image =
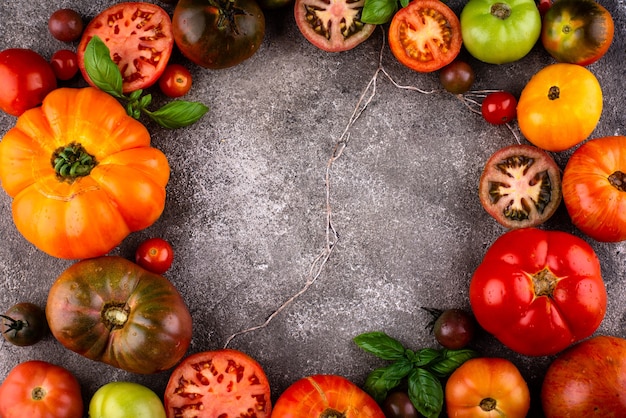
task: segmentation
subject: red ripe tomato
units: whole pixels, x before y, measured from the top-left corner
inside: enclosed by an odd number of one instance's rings
[[[517,99],[509,92],[502,91],[488,94],[481,103],[481,113],[485,120],[490,123],[496,125],[504,124],[510,122],[516,118],[517,114]]]
[[[33,50],[27,49],[12,48],[0,52],[0,94],[0,109],[10,115],[19,116],[27,110],[40,105],[46,95],[57,87],[57,80],[51,66],[43,57]]]
[[[298,418],[302,417],[315,418],[320,418],[336,416],[346,418],[385,418],[384,413],[373,398],[349,380],[341,376],[335,375],[313,375],[301,379],[295,382],[282,393],[274,406],[272,418]]]
[[[179,64],[169,64],[159,79],[159,86],[161,90],[166,96],[174,98],[181,97],[188,93],[192,85],[192,75],[185,67]]]
[[[65,81],[73,78],[78,73],[78,58],[76,53],[70,50],[63,49],[55,52],[52,57],[50,63],[57,79]]]
[[[572,63],[585,66],[597,61],[606,54],[612,42],[614,35],[614,23],[609,11],[595,0],[558,0],[548,9],[543,18],[541,40],[544,47],[558,62]]]
[[[135,256],[135,260],[137,264],[149,271],[158,274],[163,274],[172,266],[174,252],[172,247],[166,240],[159,238],[150,238],[141,243],[136,250]]]
[[[626,136],[614,136],[593,139],[586,142],[576,149],[568,161],[564,171],[562,188],[563,192],[563,199],[573,224],[584,233],[595,240],[603,242],[616,242],[626,240]]]
[[[592,247],[582,239],[563,231],[550,231],[533,228],[523,228],[510,231],[499,237],[488,250],[473,276],[469,288],[470,302],[476,318],[480,325],[512,350],[525,355],[534,356],[552,355],[561,351],[574,343],[591,335],[598,327],[605,315],[607,302],[607,294],[601,274],[600,262]]]
[[[271,413],[271,398],[269,382],[261,365],[248,355],[240,351],[231,349],[223,349],[197,353],[185,358],[176,368],[171,375],[164,394],[165,409],[168,418],[193,416],[201,418],[253,416],[257,418],[268,418]]]
[[[586,417],[593,417],[614,418],[623,417],[626,410],[626,343],[625,339],[608,336],[596,336],[572,347],[559,356],[549,367],[542,383],[541,396],[543,410],[547,418]]]
[[[320,0],[296,0],[294,8],[295,19],[298,27],[303,36],[311,43],[322,50],[329,52],[339,52],[352,49],[370,37],[377,25],[363,23],[360,19],[365,0],[332,0],[328,1]]]
[[[94,85],[85,69],[84,55],[88,44],[93,36],[98,36],[106,44],[110,51],[111,57],[120,69],[123,79],[122,89],[124,93],[146,88],[154,84],[159,78],[165,69],[171,55],[174,43],[171,20],[168,14],[164,9],[157,5],[144,2],[124,2],[109,7],[96,16],[86,27],[81,38],[77,51],[79,66],[84,78],[89,84]]]
[[[61,366],[54,365],[46,362],[33,360],[20,363],[11,370],[0,387],[0,415],[4,418],[48,418],[52,417],[75,418],[83,418],[83,402],[79,383],[73,374]]]
[[[459,20],[454,11],[444,3],[438,0],[414,0],[394,14],[390,24],[388,37],[390,49],[398,61],[404,65],[418,72],[432,72],[442,68],[453,61],[459,54],[462,43],[462,39]]]
[[[530,394],[527,384],[516,366],[508,360],[501,358],[488,358],[482,357],[468,360],[453,372],[446,383],[445,394],[447,412],[449,417],[469,418],[494,417],[525,418],[530,408]]]

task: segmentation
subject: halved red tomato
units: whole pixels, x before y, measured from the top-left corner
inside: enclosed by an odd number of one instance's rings
[[[280,396],[274,406],[272,418],[298,418],[302,417],[317,418],[335,417],[352,418],[385,418],[384,413],[373,398],[355,384],[342,376],[334,375],[313,375],[298,380],[285,390]]]
[[[367,24],[361,21],[361,13],[366,0],[296,0],[294,8],[295,19],[298,27],[304,37],[315,46],[327,52],[339,52],[352,49],[367,39],[377,26],[373,24]]]
[[[418,72],[433,72],[452,62],[456,58],[460,51],[462,43],[462,38],[459,20],[453,10],[440,0],[413,0],[405,7],[396,12],[391,21],[388,38],[391,51],[398,61],[404,65]]]
[[[269,382],[261,365],[250,356],[240,351],[231,349],[224,349],[196,353],[186,358],[179,364],[171,375],[164,396],[164,401],[167,418],[194,416],[200,418],[229,417],[244,417],[268,418],[272,412]]]
[[[167,12],[158,5],[142,2],[124,2],[109,7],[96,16],[87,26],[84,31],[77,49],[79,67],[86,81],[93,86],[85,68],[84,54],[88,44],[92,37],[97,35],[109,48],[112,59],[119,67],[123,77],[123,92],[127,93],[135,90],[147,88],[157,81],[165,69],[171,55],[174,43],[171,20]]]

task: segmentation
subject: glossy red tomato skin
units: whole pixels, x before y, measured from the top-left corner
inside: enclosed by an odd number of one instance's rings
[[[286,389],[279,397],[273,408],[272,418],[299,418],[303,417],[318,418],[329,416],[328,411],[336,411],[336,416],[341,416],[345,418],[385,418],[383,411],[370,395],[349,380],[339,375],[312,375],[298,380]]]
[[[57,79],[49,63],[35,51],[29,49],[11,48],[0,52],[0,84],[3,88],[0,92],[0,110],[14,116],[19,116],[27,110],[40,105],[46,95],[51,91],[57,88]]]
[[[58,80],[66,81],[72,79],[79,72],[78,63],[78,58],[76,53],[70,50],[64,49],[55,52],[51,58],[50,63],[53,70]]]
[[[253,416],[257,418],[269,418],[272,412],[271,397],[269,382],[261,365],[246,353],[232,349],[223,349],[195,353],[185,358],[171,374],[164,393],[164,401],[167,417],[174,418],[192,416],[201,418]]]
[[[562,188],[565,205],[573,224],[586,235],[599,242],[618,242],[626,240],[626,136],[613,136],[592,139],[584,143],[576,149],[568,161],[564,171]]]
[[[606,311],[607,297],[599,260],[592,247],[583,239],[562,231],[552,231],[535,228],[522,228],[507,232],[499,237],[490,247],[473,275],[469,288],[470,302],[478,323],[510,349],[525,355],[539,356],[556,354],[572,344],[593,334],[603,319]]]
[[[515,119],[517,115],[517,100],[514,95],[508,92],[502,91],[488,94],[481,103],[481,113],[484,119],[491,124],[498,125],[505,124]]]
[[[79,67],[84,78],[90,85],[94,85],[86,71],[84,56],[88,44],[92,37],[97,35],[106,44],[110,51],[111,57],[120,69],[123,79],[123,92],[127,93],[140,89],[144,89],[156,83],[165,69],[171,55],[174,44],[171,19],[168,13],[158,5],[145,2],[124,2],[110,6],[94,17],[84,29],[77,51]]]
[[[144,241],[137,247],[135,255],[135,260],[137,264],[149,271],[158,274],[163,274],[170,268],[173,262],[174,252],[172,246],[165,240],[161,238],[155,237]]]
[[[192,86],[192,76],[188,69],[182,65],[178,64],[169,64],[159,79],[159,89],[167,96],[173,98],[181,97],[188,93]]]
[[[570,348],[557,357],[550,365],[544,377],[541,390],[541,400],[543,411],[547,418],[590,417],[595,416],[605,418],[622,418],[626,409],[626,353],[626,340],[616,337],[599,335],[586,340]]]
[[[43,361],[31,360],[19,364],[11,370],[0,387],[0,417],[9,418],[82,418],[84,409],[79,382],[73,374],[63,367]]]

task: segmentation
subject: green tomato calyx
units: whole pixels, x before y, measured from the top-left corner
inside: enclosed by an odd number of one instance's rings
[[[73,141],[69,145],[57,148],[52,157],[52,165],[56,173],[58,178],[71,183],[80,177],[89,175],[91,171],[97,164],[94,156],[88,153],[82,145]]]
[[[492,5],[490,11],[491,15],[499,19],[504,20],[508,18],[511,14],[511,9],[509,5],[508,4],[502,3],[497,2]]]

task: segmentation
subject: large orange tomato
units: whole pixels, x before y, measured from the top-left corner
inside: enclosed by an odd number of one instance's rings
[[[516,366],[508,360],[501,358],[475,358],[467,361],[453,372],[446,383],[445,394],[447,412],[450,417],[469,418],[492,417],[525,418],[530,406],[530,393],[526,382]]]
[[[603,109],[603,95],[599,82],[593,73],[584,67],[575,64],[565,63],[557,63],[546,66],[534,75],[523,89],[517,107],[517,116],[520,129],[523,135],[533,144],[548,151],[562,151],[570,148],[588,138],[598,124]]]
[[[281,394],[273,408],[271,418],[321,418],[333,416],[347,418],[385,418],[384,414],[374,399],[355,384],[342,376],[334,375],[314,375],[300,379],[294,383]]]
[[[598,241],[607,242],[616,242],[626,240],[626,136],[614,136],[593,139],[586,142],[576,149],[568,161],[564,171],[562,186],[563,197],[567,210],[574,225],[587,235]]]
[[[164,208],[166,194],[165,187],[169,179],[170,169],[167,159],[162,152],[150,146],[150,134],[142,124],[126,114],[124,107],[114,98],[98,89],[89,87],[81,89],[62,88],[55,90],[45,98],[41,107],[28,110],[18,118],[15,126],[8,131],[0,143],[0,181],[7,194],[13,198],[12,209],[15,225],[27,240],[43,251],[55,257],[71,259],[89,258],[106,254],[122,241],[130,232],[147,228],[159,218]]]

